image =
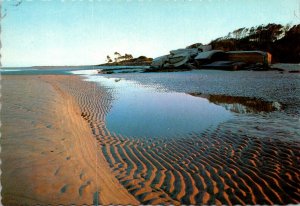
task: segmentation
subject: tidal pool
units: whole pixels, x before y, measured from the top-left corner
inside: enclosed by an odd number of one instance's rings
[[[135,82],[122,79],[108,78],[98,75],[87,76],[89,81],[96,81],[102,86],[112,89],[114,98],[111,109],[106,117],[106,126],[109,131],[125,136],[136,137],[176,137],[176,135],[183,135],[192,132],[201,132],[205,130],[229,119],[233,118],[233,113],[227,110],[223,107],[209,102],[206,98],[196,97],[183,93],[171,92],[159,87],[142,85]]]

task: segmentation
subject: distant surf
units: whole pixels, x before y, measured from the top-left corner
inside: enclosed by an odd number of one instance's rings
[[[0,72],[15,71],[22,71],[19,69],[0,69]]]
[[[85,75],[98,74],[98,71],[100,70],[96,70],[95,69],[91,70],[78,70],[70,71],[70,73],[78,75]]]

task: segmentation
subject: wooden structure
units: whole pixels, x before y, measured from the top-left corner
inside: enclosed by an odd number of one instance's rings
[[[270,53],[261,51],[228,51],[230,52],[226,52],[228,60],[230,61],[243,62],[247,63],[248,64],[252,64],[259,63],[265,66],[269,66],[271,63],[271,61],[272,57]]]

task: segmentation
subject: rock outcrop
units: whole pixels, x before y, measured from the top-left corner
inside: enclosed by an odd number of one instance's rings
[[[201,68],[230,69],[231,70],[242,69],[261,70],[270,69],[269,65],[272,63],[279,62],[300,63],[300,25],[289,26],[291,25],[283,26],[279,24],[269,24],[248,28],[241,28],[234,31],[225,36],[212,41],[209,45],[204,45],[200,43],[196,43],[186,47],[185,49],[179,49],[170,51],[170,54],[155,58],[152,62],[151,67],[151,71],[188,70],[186,69]]]
[[[170,51],[170,54],[155,58],[152,62],[151,67],[153,69],[173,68],[188,67],[193,63],[195,55],[196,57],[198,53],[202,51],[200,48],[186,48],[184,49],[179,49]]]
[[[267,52],[259,51],[230,51],[226,52],[222,50],[218,50],[202,51],[199,49],[194,48],[192,49],[182,49],[171,51],[169,55],[165,55],[154,59],[151,65],[150,71],[171,71],[197,69],[211,69],[234,70],[248,69],[255,70],[263,70],[268,69],[271,62],[271,54]]]

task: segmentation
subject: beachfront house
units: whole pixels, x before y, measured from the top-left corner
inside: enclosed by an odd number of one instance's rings
[[[269,52],[257,51],[228,51],[230,52],[226,52],[228,60],[231,61],[240,62],[244,62],[248,64],[254,64],[259,63],[265,66],[267,66],[271,64],[272,56]]]

